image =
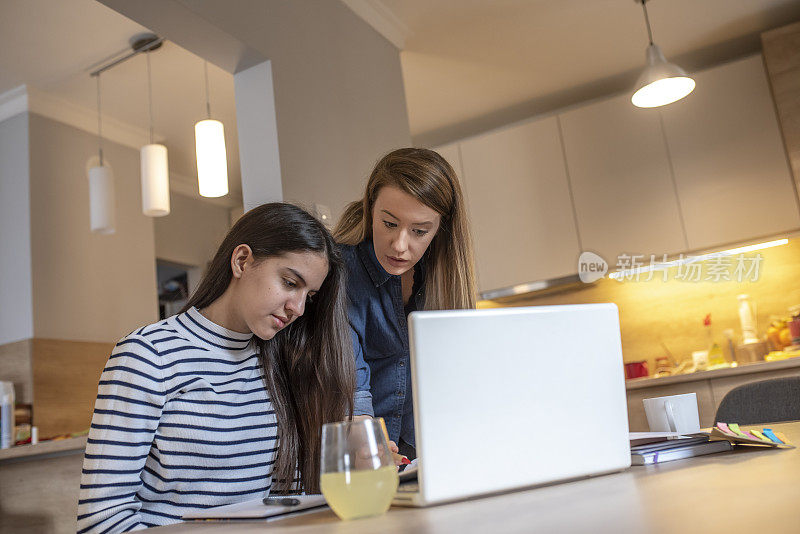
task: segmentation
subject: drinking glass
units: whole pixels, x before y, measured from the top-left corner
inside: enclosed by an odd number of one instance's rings
[[[388,510],[398,487],[398,473],[385,437],[379,422],[373,419],[366,419],[358,421],[324,424],[322,431],[321,462],[321,490],[326,500],[336,514],[344,520],[383,514]]]

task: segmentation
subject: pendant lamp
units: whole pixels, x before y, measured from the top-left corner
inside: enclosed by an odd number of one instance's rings
[[[97,102],[98,124],[98,147],[99,165],[90,168],[88,172],[90,215],[90,228],[93,233],[104,234],[113,234],[115,230],[115,192],[113,172],[110,167],[105,165],[103,157],[101,108],[100,75],[97,73]]]
[[[199,195],[206,197],[218,197],[226,195],[229,190],[228,186],[227,163],[226,150],[223,125],[220,121],[211,119],[207,60],[204,64],[205,73],[206,105],[207,118],[195,123],[196,151]]]
[[[695,84],[694,80],[688,76],[684,70],[675,64],[668,62],[658,46],[654,44],[646,6],[647,0],[634,0],[642,5],[649,39],[649,45],[646,52],[646,66],[635,87],[635,91],[631,98],[633,104],[638,107],[647,108],[657,107],[672,103],[683,98],[693,91]]]
[[[140,151],[142,198],[142,210],[145,216],[156,217],[165,216],[170,213],[169,180],[167,149],[164,145],[154,143],[153,127],[152,94],[150,55],[149,50],[145,53],[147,61],[148,95],[150,126],[150,144],[143,146]]]

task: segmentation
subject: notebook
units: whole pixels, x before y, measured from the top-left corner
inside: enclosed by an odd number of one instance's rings
[[[255,520],[262,519],[268,521],[302,514],[327,506],[325,499],[321,494],[313,494],[309,495],[292,495],[291,498],[299,500],[300,504],[292,506],[265,505],[262,498],[226,505],[198,510],[187,513],[181,518],[188,521],[197,520]]]
[[[631,452],[632,465],[647,465],[660,463],[715,453],[729,451],[734,447],[727,441],[710,441],[707,437],[692,437],[680,439],[676,439],[632,447]]]

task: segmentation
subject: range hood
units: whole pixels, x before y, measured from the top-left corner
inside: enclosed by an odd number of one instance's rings
[[[566,289],[579,284],[584,285],[588,285],[580,281],[578,274],[561,277],[531,282],[480,292],[480,298],[483,300],[494,300],[503,298],[516,296],[558,288],[559,290]]]

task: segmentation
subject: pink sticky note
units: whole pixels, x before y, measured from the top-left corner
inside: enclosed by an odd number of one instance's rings
[[[742,432],[744,435],[746,437],[750,439],[756,440],[760,441],[760,438],[759,438],[748,431],[742,430]]]
[[[718,422],[716,426],[721,431],[726,434],[733,436],[737,435],[729,429],[727,424],[722,422]]]

